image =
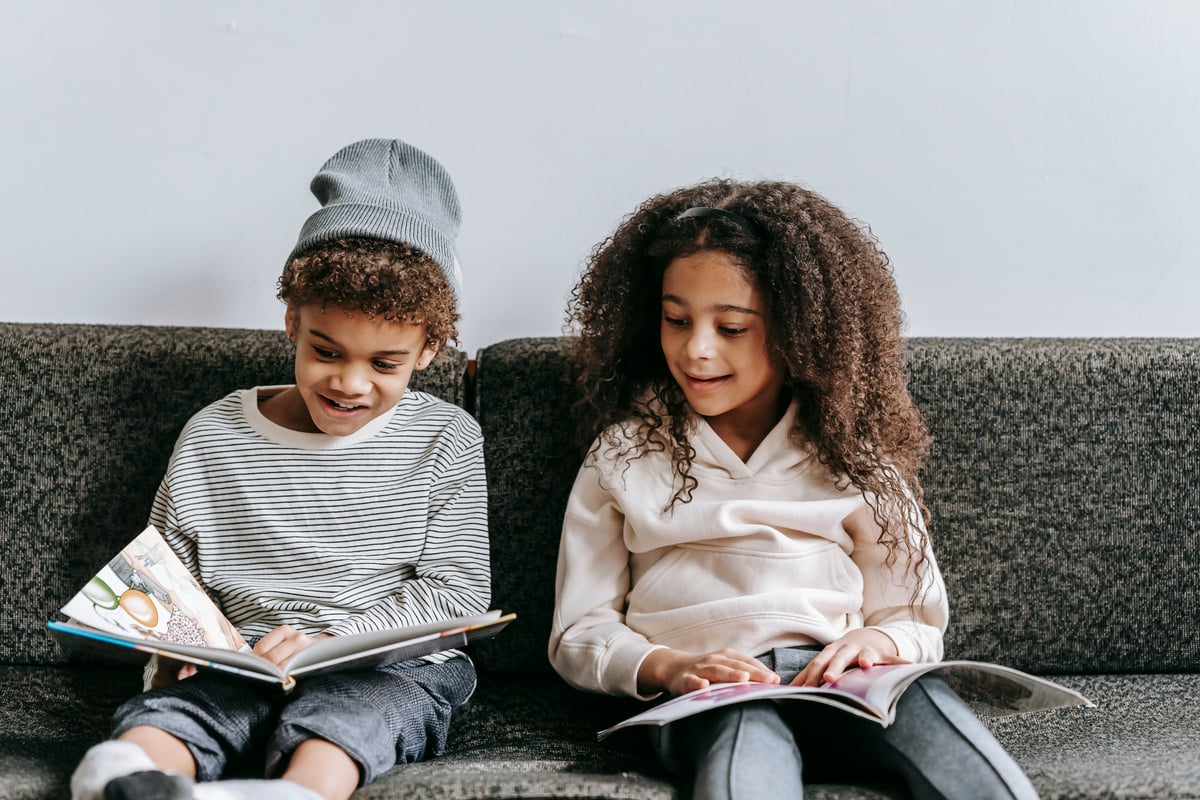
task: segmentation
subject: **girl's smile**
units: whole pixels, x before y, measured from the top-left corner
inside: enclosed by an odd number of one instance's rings
[[[724,386],[731,377],[730,375],[722,375],[710,377],[693,375],[689,373],[684,373],[684,376],[694,391],[701,393],[715,391]]]
[[[674,259],[663,277],[661,344],[667,365],[694,412],[706,418],[710,426],[743,460],[748,457],[783,414],[782,392],[783,377],[770,355],[764,306],[760,295],[741,265],[724,252],[709,250]]]

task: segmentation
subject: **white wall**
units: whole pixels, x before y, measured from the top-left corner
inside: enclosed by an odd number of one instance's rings
[[[459,249],[467,280],[462,344],[469,351],[506,337],[559,334],[564,302],[587,252],[646,195],[715,175],[794,179],[820,191],[870,225],[892,257],[914,335],[1199,336],[1200,279],[1200,3],[1149,1],[837,2],[650,0],[643,2],[312,0],[0,0],[0,143],[5,161],[0,206],[0,319],[270,327],[282,323],[273,283],[314,200],[306,188],[313,173],[339,146],[366,136],[403,137],[438,157],[457,179],[466,214]]]

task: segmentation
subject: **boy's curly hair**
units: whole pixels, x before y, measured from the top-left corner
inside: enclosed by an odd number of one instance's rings
[[[289,305],[318,305],[323,309],[333,307],[387,320],[426,325],[428,345],[440,353],[448,341],[456,340],[459,315],[453,291],[442,269],[432,257],[411,245],[378,239],[353,237],[326,240],[289,259],[278,282],[278,297]]]
[[[578,333],[577,358],[579,398],[574,407],[581,447],[619,459],[633,459],[650,450],[670,450],[676,490],[666,507],[689,500],[697,482],[690,472],[695,452],[688,442],[688,417],[685,397],[669,373],[659,341],[663,274],[674,259],[704,250],[722,251],[743,267],[763,298],[770,353],[784,374],[785,389],[799,405],[792,440],[809,444],[839,482],[860,489],[873,511],[891,563],[900,552],[914,568],[923,560],[928,516],[918,475],[931,441],[908,391],[901,332],[903,316],[890,263],[870,232],[819,195],[789,182],[713,180],[648,199],[594,250],[568,304],[567,323]],[[717,207],[745,218],[750,229],[720,216],[678,218],[682,211],[697,206]],[[609,426],[629,420],[633,443]]]

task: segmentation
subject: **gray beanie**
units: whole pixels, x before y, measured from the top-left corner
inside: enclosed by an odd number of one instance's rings
[[[449,175],[440,163],[424,152],[400,140],[368,139],[344,147],[326,162],[311,182],[311,190],[323,206],[306,220],[289,259],[323,241],[344,237],[367,237],[412,245],[432,257],[442,268],[456,297],[461,297],[462,276],[455,250],[455,240],[460,227],[461,213],[457,193]]]

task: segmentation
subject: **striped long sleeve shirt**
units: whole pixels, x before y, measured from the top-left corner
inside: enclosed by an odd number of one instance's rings
[[[184,427],[156,496],[150,521],[245,637],[256,637],[286,623],[306,633],[341,635],[481,613],[489,606],[490,580],[485,477],[481,434],[477,424],[465,411],[422,392],[407,391],[398,405],[348,437],[296,432],[274,424],[262,415],[257,404],[283,386],[236,391],[197,413]]]

